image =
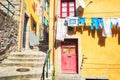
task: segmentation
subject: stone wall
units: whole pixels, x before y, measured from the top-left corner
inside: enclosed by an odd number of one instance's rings
[[[13,12],[14,12],[14,15],[12,15],[9,11],[9,13],[8,15],[8,10],[6,9],[1,5],[0,6],[0,54],[5,54],[3,53],[17,51],[17,42],[18,30],[20,18],[20,8],[21,0],[7,0],[9,1],[5,0],[0,0],[1,3],[5,5],[4,6],[8,8],[8,1],[15,7],[12,7],[11,4],[9,9]]]
[[[8,52],[12,52],[17,50],[17,43],[18,29],[18,25],[17,21],[16,21],[10,16],[6,13],[1,10],[0,11],[0,55],[5,53]]]

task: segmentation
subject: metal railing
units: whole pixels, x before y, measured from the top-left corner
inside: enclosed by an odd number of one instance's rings
[[[48,72],[50,68],[50,54],[51,50],[47,50],[47,51],[44,64],[43,67],[42,75],[40,80],[45,80],[45,77],[48,78],[48,73],[50,72]],[[46,72],[45,70],[46,67]]]
[[[14,8],[16,7],[8,0],[6,0],[8,4],[7,5],[7,6],[2,3],[2,1],[0,1],[0,5],[4,7],[7,11],[7,14],[11,13],[12,15],[13,16],[15,12],[16,11],[13,11],[10,9],[11,7]]]

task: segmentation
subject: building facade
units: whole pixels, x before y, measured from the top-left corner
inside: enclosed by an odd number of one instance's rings
[[[49,21],[51,21],[49,24],[49,35],[50,33],[49,42],[49,48],[53,50],[51,53],[51,59],[53,62],[54,67],[55,65],[55,72],[56,80],[58,79],[59,80],[61,78],[59,77],[64,77],[69,76],[69,78],[77,78],[84,78],[84,80],[119,80],[120,68],[120,64],[119,60],[120,60],[119,55],[120,51],[119,47],[120,47],[120,27],[119,19],[120,13],[119,9],[120,9],[119,3],[120,1],[119,0],[113,1],[115,0],[106,0],[102,1],[94,0],[66,0],[51,0],[50,3],[50,7],[53,11],[54,13],[50,12],[50,17]],[[113,7],[112,6],[112,5],[117,5]],[[58,19],[56,21],[55,17],[56,18]],[[51,30],[54,28],[54,31]],[[52,7],[53,5],[54,3],[54,7]],[[105,28],[108,27],[107,29]]]
[[[40,30],[40,13],[39,15],[40,9],[40,1],[38,0],[29,0],[31,1],[26,0],[22,0],[21,3],[21,7],[20,20],[19,31],[18,46],[18,51],[22,51],[23,50],[31,48],[29,47],[31,46],[35,46],[39,44]]]

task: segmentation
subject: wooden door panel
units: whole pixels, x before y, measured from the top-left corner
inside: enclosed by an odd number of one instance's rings
[[[62,72],[65,73],[77,73],[77,50],[76,52],[77,48],[76,50],[77,47],[74,45],[66,45],[62,46],[62,59],[61,57],[62,61],[61,59],[62,63]]]
[[[77,55],[72,55],[71,60],[71,68],[70,68],[72,73],[77,73],[77,66],[76,59],[77,61],[76,56]]]
[[[68,64],[72,64],[70,62],[70,58],[67,58],[69,57],[65,54],[63,54],[62,57],[62,71],[63,73],[67,73],[70,72],[70,65]],[[67,60],[66,61],[66,59],[67,59]]]

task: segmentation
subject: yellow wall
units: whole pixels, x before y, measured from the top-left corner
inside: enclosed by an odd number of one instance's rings
[[[91,77],[100,76],[108,76],[109,80],[119,80],[120,78],[120,45],[120,29],[113,29],[113,37],[108,37],[106,38],[102,37],[102,29],[97,31],[98,30],[91,31],[89,27],[88,28],[82,29],[82,47],[82,55],[88,59],[84,59],[82,70],[82,75],[87,76],[93,76]],[[90,17],[102,17],[106,18],[113,17],[119,17],[120,15],[120,4],[119,6],[120,0],[91,0],[94,2],[92,3],[84,9],[83,16],[87,18]],[[89,0],[85,0],[85,3],[88,3]],[[78,32],[79,34],[79,31]]]
[[[32,16],[30,17],[31,18],[31,23],[33,22],[33,20],[36,22],[36,27],[37,29],[36,29],[36,34],[37,34],[37,36],[39,36],[39,25],[40,25],[40,21],[39,21],[40,19],[39,19],[39,16],[37,15],[37,11],[34,11],[32,5],[35,3],[36,4],[39,5],[39,0],[24,0],[24,3],[26,3],[26,11],[30,16]],[[33,25],[31,24],[31,26],[30,29],[32,30]],[[31,18],[31,17],[33,17]],[[32,19],[33,18],[33,20]]]
[[[120,6],[119,5],[120,1],[118,0],[92,0],[92,3],[87,6],[84,10],[83,16],[88,17],[116,17],[120,16]],[[84,0],[86,4],[89,4],[87,3],[91,0]]]

